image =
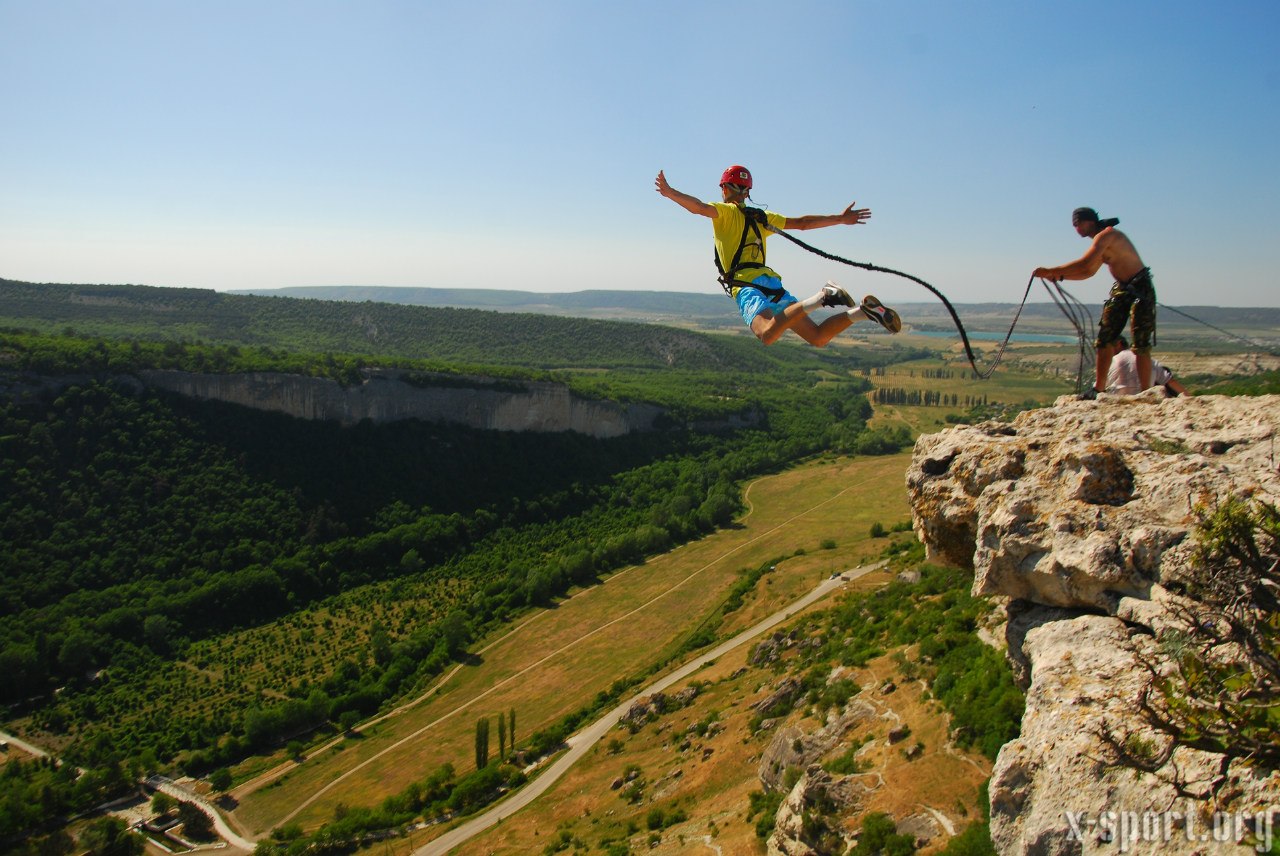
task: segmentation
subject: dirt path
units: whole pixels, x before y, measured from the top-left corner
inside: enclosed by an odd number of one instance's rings
[[[664,690],[689,676],[710,662],[757,637],[841,587],[847,582],[884,566],[884,561],[856,569],[823,581],[807,594],[713,649],[647,686],[635,695],[618,705],[589,726],[568,739],[569,750],[533,781],[502,802],[413,852],[413,856],[440,856],[527,806],[548,789],[614,727],[630,707],[642,698]]]
[[[220,812],[208,800],[173,781],[161,776],[154,776],[147,780],[151,787],[181,801],[191,802],[211,819],[216,830],[234,852],[252,853],[256,847],[255,843],[240,836],[227,822]]]
[[[18,749],[37,758],[51,757],[50,753],[43,749],[32,744],[28,743],[17,737],[6,732],[0,731],[0,741],[6,742]]]
[[[727,557],[767,537],[817,508],[834,501],[847,492],[861,486],[855,484],[822,501],[779,522],[774,526],[711,560],[665,590],[629,611],[599,625],[559,648],[550,652],[477,695],[465,701],[333,779],[300,803],[286,816],[276,821],[275,826],[284,825],[347,778],[372,764],[403,745],[419,738],[422,734],[462,713],[480,701],[582,643],[618,624],[626,622],[658,601],[676,593],[708,569],[720,563]],[[430,692],[409,704],[390,712],[369,724],[388,718],[412,706],[436,691],[463,666],[458,666]],[[546,613],[532,618],[483,649],[481,653],[521,630]],[[291,763],[282,772],[279,767],[271,772],[277,776],[295,766]],[[605,581],[604,585],[632,569],[628,568]],[[839,579],[824,581],[823,585],[839,584]],[[336,744],[332,741],[325,749]]]

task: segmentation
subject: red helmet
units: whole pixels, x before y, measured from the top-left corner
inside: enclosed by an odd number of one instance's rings
[[[745,167],[741,165],[733,165],[726,169],[722,174],[720,182],[720,187],[729,184],[737,185],[750,190],[752,187],[752,178],[749,170]]]

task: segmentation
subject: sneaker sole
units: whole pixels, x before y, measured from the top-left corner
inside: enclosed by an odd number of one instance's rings
[[[828,303],[828,298],[824,298],[822,305],[825,307],[843,306],[852,307],[856,305],[851,296],[844,288],[837,285],[829,280],[824,288],[830,288],[835,290],[835,294],[827,296],[830,298],[840,298],[837,300],[832,300]]]
[[[902,327],[900,318],[895,311],[885,306],[872,295],[866,295],[860,307],[864,313],[874,320],[891,333],[895,334],[900,332]]]

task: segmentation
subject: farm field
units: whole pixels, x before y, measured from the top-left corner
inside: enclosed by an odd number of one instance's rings
[[[887,526],[908,520],[905,492],[899,488],[909,455],[816,461],[752,483],[746,491],[750,510],[736,526],[614,575],[603,584],[577,593],[552,609],[535,613],[511,630],[477,646],[476,662],[446,675],[435,694],[330,751],[317,753],[267,786],[241,797],[235,820],[257,835],[290,821],[309,828],[331,818],[338,806],[371,805],[449,762],[461,771],[470,767],[475,718],[515,709],[518,717],[520,739],[585,704],[621,676],[640,675],[685,639],[722,602],[741,571],[778,558],[776,570],[763,578],[754,595],[725,621],[718,634],[724,637],[774,610],[835,570],[856,566],[882,549],[885,541],[869,536],[874,522]]]
[[[1008,412],[1051,403],[1057,396],[1074,392],[1078,351],[1074,346],[1011,343],[1000,364],[989,379],[983,380],[974,374],[960,346],[934,357],[895,364],[867,375],[876,389],[868,395],[875,408],[872,427],[905,426],[915,435],[937,431],[948,426],[947,416],[967,414],[974,405],[989,405],[993,412]],[[894,399],[878,400],[877,392],[897,393],[896,398],[910,399],[931,394],[941,400],[936,404],[918,404]],[[994,357],[994,350],[988,350],[988,357]]]
[[[724,500],[724,527],[741,488],[747,512],[713,535],[604,575],[600,583],[538,598],[510,588],[575,536],[557,532],[520,558],[502,541],[485,573],[469,576],[446,564],[424,568],[417,552],[392,545],[383,559],[400,565],[394,580],[354,575],[346,586],[280,617],[250,622],[252,606],[224,632],[184,644],[169,661],[133,670],[124,656],[58,705],[12,720],[14,730],[57,754],[80,752],[97,721],[122,745],[145,745],[149,737],[196,748],[169,769],[206,796],[220,789],[235,829],[260,839],[283,827],[335,835],[329,822],[402,798],[447,764],[459,777],[475,777],[479,723],[519,715],[511,743],[551,745],[717,642],[779,610],[836,573],[872,560],[889,544],[906,547],[908,512],[902,479],[910,454],[850,458],[828,451],[770,476],[707,487],[696,474],[684,481]],[[725,655],[685,685],[704,692],[687,711],[656,728],[606,738],[534,804],[483,837],[486,852],[527,852],[578,840],[646,842],[640,831],[654,823],[636,805],[602,793],[625,769],[644,768],[646,803],[675,811],[647,841],[649,849],[672,852],[706,837],[745,853],[760,845],[743,807],[759,781],[754,769],[763,748],[749,709],[768,682],[767,673],[741,674],[750,647]],[[863,394],[875,408],[868,427],[887,443],[854,444],[849,433],[816,434],[802,454],[818,449],[882,452],[959,422],[1004,418],[1074,392],[1093,372],[1074,343],[1011,342],[992,378],[975,377],[958,342],[908,331],[893,338],[874,328],[844,337],[823,353],[800,346],[764,351],[748,340],[742,353],[815,357],[807,373],[772,378],[784,395],[818,391],[828,412],[842,413]],[[1197,394],[1244,382],[1261,391],[1274,384],[1280,358],[1268,353],[1168,349],[1157,354]],[[423,669],[381,696],[338,695],[387,664],[395,642],[438,627],[440,644],[422,646],[408,662],[429,665],[449,646],[444,666]],[[961,759],[976,780],[937,768],[929,753],[911,774],[967,811],[977,811],[972,792],[987,768],[978,756]],[[912,727],[928,747],[948,744],[942,713],[904,691],[893,706],[919,720]],[[413,832],[418,847],[438,831],[409,823],[402,811],[395,820],[361,827],[382,852],[398,852],[385,834]],[[894,661],[859,662],[849,678],[870,687],[895,671]],[[694,744],[674,736],[719,721],[725,729]],[[320,711],[268,731],[278,710]],[[468,613],[478,599],[507,598],[503,612]],[[691,388],[724,395],[723,381],[697,376]],[[980,366],[991,365],[997,344],[975,339]],[[876,755],[876,774],[886,781],[897,758]],[[522,752],[518,759],[534,777],[547,766]],[[876,573],[855,587],[883,587],[894,575]],[[377,525],[393,526],[409,506],[397,505]],[[566,368],[573,377],[608,374],[604,368]],[[754,473],[798,454],[774,452]],[[613,389],[625,398],[636,390],[625,377]],[[159,759],[143,754],[132,769],[152,768]],[[640,374],[671,384],[671,369]],[[636,505],[625,491],[615,495],[619,509]],[[840,599],[826,594],[811,615]],[[593,535],[588,550],[609,540]]]

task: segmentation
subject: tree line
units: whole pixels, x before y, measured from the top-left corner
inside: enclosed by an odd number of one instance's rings
[[[909,390],[898,387],[880,387],[875,390],[872,397],[875,404],[922,406],[944,406],[953,407],[962,406],[966,408],[981,407],[987,405],[987,396],[966,395],[962,397],[957,393],[946,393],[938,390],[916,389]]]

